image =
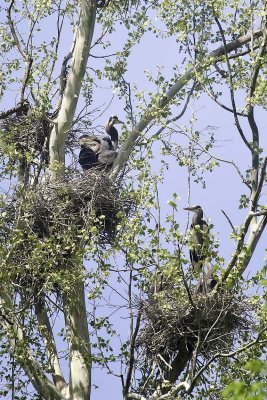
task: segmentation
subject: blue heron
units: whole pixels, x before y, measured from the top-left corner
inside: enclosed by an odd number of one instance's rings
[[[124,122],[120,121],[116,115],[110,117],[106,125],[105,124],[105,129],[108,134],[111,138],[112,143],[113,147],[113,150],[117,150],[118,144],[118,132],[114,125],[117,124],[124,124]]]
[[[192,242],[190,250],[189,249],[190,254],[190,258],[193,268],[198,267],[202,268],[204,261],[207,255],[207,237],[204,235],[208,233],[208,226],[205,220],[203,220],[203,211],[200,205],[195,205],[197,206],[187,207],[183,209],[185,210],[194,212],[190,228],[191,228]]]
[[[94,135],[84,135],[80,137],[79,142],[82,149],[81,150],[79,156],[79,162],[83,169],[86,170],[98,166],[103,166],[111,165],[114,161],[117,155],[117,152],[113,150],[113,146],[110,138],[106,137],[100,138]]]

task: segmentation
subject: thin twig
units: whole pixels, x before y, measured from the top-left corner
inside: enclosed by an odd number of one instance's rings
[[[221,210],[224,215],[229,223],[233,231],[233,233],[236,233],[236,229],[232,223],[230,219],[227,215],[224,210]]]

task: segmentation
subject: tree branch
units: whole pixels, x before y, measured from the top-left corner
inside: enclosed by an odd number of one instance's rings
[[[221,358],[225,358],[232,357],[248,349],[258,343],[261,337],[267,330],[267,328],[264,328],[259,334],[257,338],[253,341],[241,347],[234,351],[227,353],[217,353],[202,367],[194,377],[187,392],[189,394],[192,392],[198,379],[214,360],[221,357]]]
[[[20,101],[23,102],[25,94],[25,89],[30,75],[30,71],[32,66],[33,60],[27,53],[23,48],[16,32],[15,26],[11,17],[11,11],[15,0],[12,0],[8,9],[7,14],[8,21],[13,39],[14,39],[16,46],[18,50],[25,62],[26,63],[25,68],[24,75],[22,80],[22,84],[20,97]]]
[[[127,396],[131,383],[133,371],[134,363],[135,360],[134,355],[135,345],[137,336],[139,331],[140,325],[141,320],[142,310],[139,310],[137,317],[135,329],[131,339],[130,350],[129,365],[125,382],[124,393],[124,397],[125,395],[127,399]]]
[[[214,6],[212,6],[213,8],[213,12],[215,21],[219,29],[223,44],[224,50],[225,48],[226,61],[228,72],[230,88],[230,94],[233,112],[234,116],[235,124],[242,139],[245,144],[250,151],[252,151],[252,149],[251,145],[246,138],[241,126],[239,120],[236,107],[235,100],[234,87],[233,83],[232,74],[230,63],[227,50],[227,45],[223,29],[218,18],[215,13]]]
[[[32,384],[38,393],[48,399],[63,400],[65,397],[47,377],[43,370],[42,366],[38,362],[34,356],[32,351],[27,344],[27,339],[24,330],[18,322],[15,317],[16,314],[11,297],[3,286],[1,286],[0,309],[7,318],[6,318],[1,321],[2,327],[6,330],[8,339],[11,347],[13,351],[13,355],[15,359],[22,367],[29,378]]]
[[[67,385],[63,376],[60,365],[58,357],[56,345],[52,329],[45,306],[43,299],[38,299],[35,304],[35,311],[39,326],[39,330],[43,338],[45,346],[47,353],[48,361],[50,365],[51,373],[52,374],[54,383],[60,391],[67,386]]]
[[[256,29],[253,33],[249,33],[229,43],[225,46],[221,46],[207,55],[207,57],[201,63],[197,63],[196,66],[189,68],[167,92],[162,94],[161,95],[158,101],[158,109],[163,110],[185,86],[190,80],[194,78],[196,72],[200,72],[208,68],[216,62],[220,60],[224,55],[242,46],[250,41],[252,36],[255,39],[263,35],[263,29]],[[149,107],[139,122],[134,127],[128,138],[123,145],[114,163],[110,174],[112,178],[116,177],[122,169],[137,141],[142,132],[155,117],[155,113]]]

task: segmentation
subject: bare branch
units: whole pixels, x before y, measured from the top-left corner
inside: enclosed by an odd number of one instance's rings
[[[230,219],[224,211],[225,210],[221,210],[224,215],[229,223],[234,233],[236,233],[236,229],[233,225]]]
[[[234,88],[233,82],[231,68],[229,58],[228,56],[227,45],[223,29],[218,18],[217,17],[213,6],[213,11],[215,22],[216,22],[220,32],[223,43],[223,46],[225,50],[227,69],[228,69],[228,73],[230,88],[230,94],[232,106],[234,117],[235,123],[239,133],[246,146],[247,146],[250,151],[252,151],[252,148],[250,144],[246,138],[239,121],[235,102],[235,98],[234,91],[233,86]]]
[[[267,331],[267,327],[261,331],[256,339],[241,347],[234,351],[227,353],[217,353],[202,367],[194,377],[187,392],[188,393],[190,394],[194,388],[196,383],[198,379],[209,366],[210,364],[218,358],[227,358],[232,357],[242,352],[247,350],[251,347],[258,343],[263,334]]]
[[[127,373],[126,378],[124,390],[124,395],[126,395],[127,396],[131,383],[134,365],[135,360],[134,355],[135,345],[137,336],[139,331],[140,325],[141,320],[142,310],[139,310],[137,317],[135,329],[131,339],[130,350],[129,360],[129,364]]]
[[[24,99],[25,93],[25,89],[29,78],[32,65],[33,61],[32,57],[29,56],[24,50],[17,35],[14,23],[11,16],[11,11],[15,0],[12,0],[8,9],[7,14],[8,21],[13,39],[14,39],[16,46],[19,52],[23,58],[26,64],[24,74],[22,81],[22,85],[21,90],[20,99],[21,103]]]
[[[254,211],[260,195],[264,182],[266,176],[267,160],[267,156],[266,156],[263,161],[263,165],[262,165],[260,177],[258,185],[256,190],[254,194],[254,197],[251,202],[251,210]]]

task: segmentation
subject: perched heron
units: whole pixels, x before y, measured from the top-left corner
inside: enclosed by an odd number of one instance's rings
[[[84,135],[80,137],[79,143],[82,148],[79,157],[79,162],[83,168],[80,159],[80,155],[83,155],[82,151],[85,149],[84,153],[88,158],[86,165],[88,167],[82,169],[88,169],[97,166],[105,165],[106,166],[112,164],[117,156],[117,152],[113,150],[112,142],[110,138],[100,138],[94,135],[88,136],[90,135]]]
[[[203,211],[200,205],[195,205],[197,206],[183,208],[185,210],[194,212],[191,224],[192,238],[192,247],[190,250],[190,257],[191,263],[194,268],[198,267],[202,268],[203,264],[203,261],[206,257],[206,252],[205,239],[205,235],[208,231],[208,226],[205,220],[203,220]]]
[[[202,278],[198,283],[196,287],[196,293],[203,294],[207,294],[211,292],[217,284],[218,283],[214,276],[213,271],[213,267],[209,264],[207,268],[207,272],[206,273],[204,269],[203,272],[203,276]]]
[[[18,117],[24,116],[28,116],[30,113],[30,104],[28,100],[26,99],[22,101],[17,104],[21,107],[16,111],[16,116],[20,116]]]
[[[79,139],[79,143],[81,147],[78,160],[83,170],[87,170],[94,167],[98,164],[98,162],[96,154],[93,149],[89,146],[88,139],[89,135],[82,135]]]
[[[117,150],[118,144],[118,132],[116,128],[113,126],[116,124],[124,124],[124,122],[120,121],[116,115],[110,117],[106,125],[105,124],[105,129],[108,134],[111,138],[112,143],[113,147],[113,150]]]

